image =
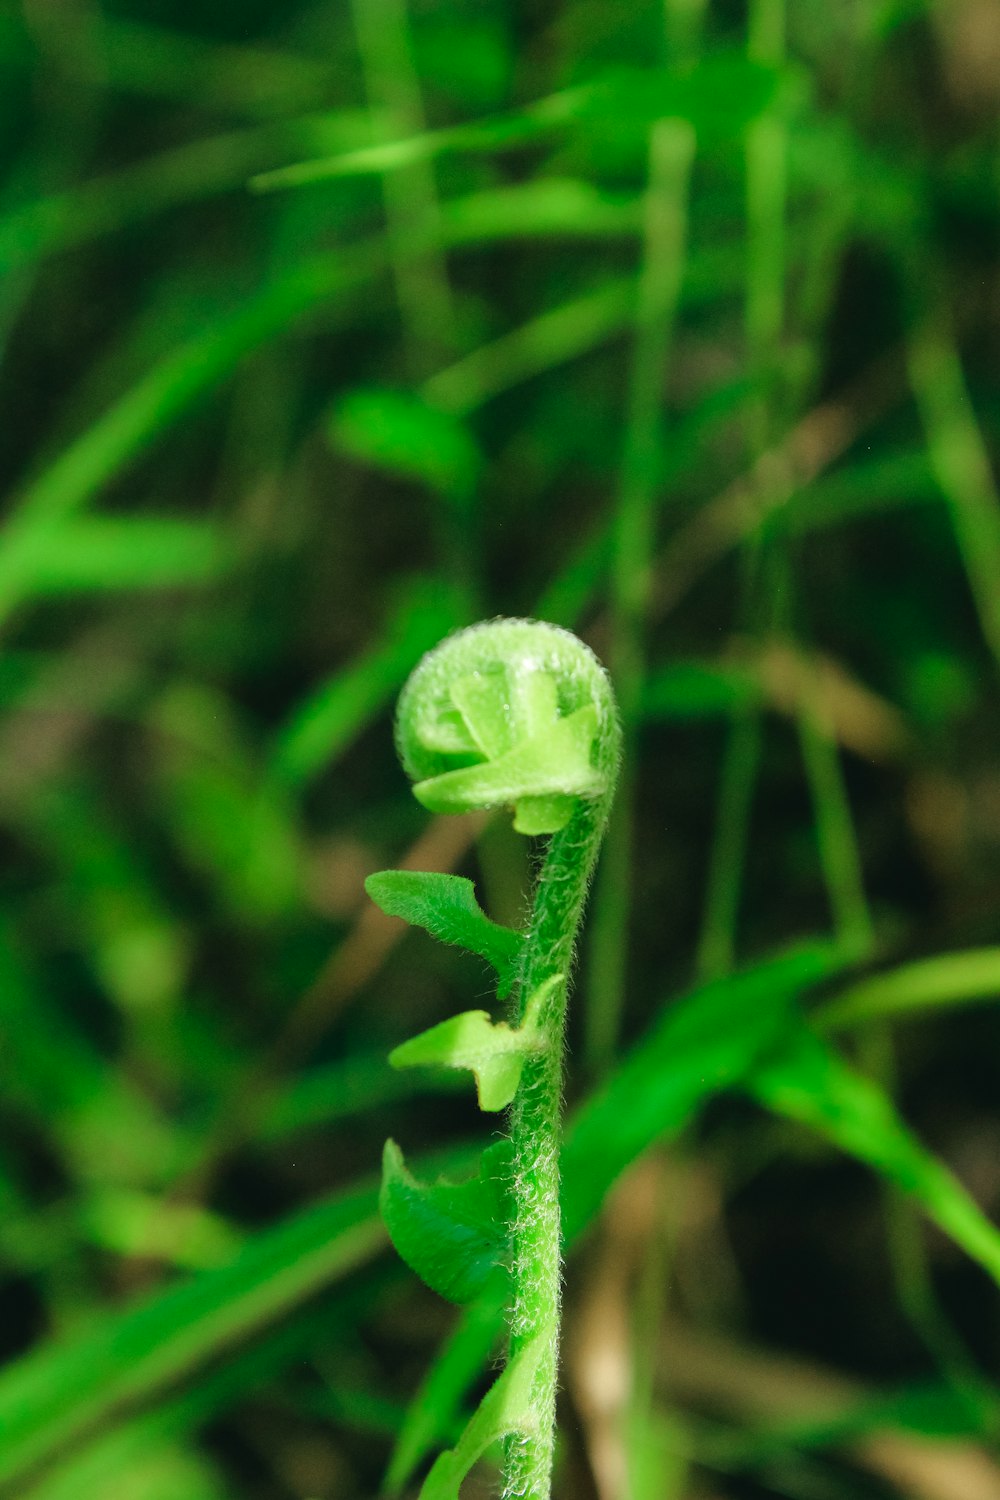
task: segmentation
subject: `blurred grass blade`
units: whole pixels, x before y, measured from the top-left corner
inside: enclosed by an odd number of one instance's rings
[[[151,1431],[141,1431],[141,1452],[135,1452],[135,1433],[133,1429],[122,1434],[115,1433],[109,1441],[88,1451],[81,1462],[66,1466],[60,1473],[46,1476],[40,1486],[31,1486],[30,1500],[107,1500],[111,1497],[126,1497],[130,1500],[173,1500],[182,1495],[184,1500],[223,1500],[217,1474],[209,1456],[199,1452],[195,1445],[163,1438]]]
[[[940,501],[941,488],[925,450],[894,448],[871,459],[858,459],[831,474],[822,475],[794,494],[774,519],[774,525],[783,532],[795,535],[853,520],[863,521],[889,510]]]
[[[407,364],[412,372],[425,372],[442,352],[452,350],[457,342],[456,306],[441,243],[439,202],[433,162],[420,154],[406,166],[382,177],[381,193],[390,249],[395,295],[400,314]],[[420,136],[426,129],[424,86],[414,58],[414,20],[408,0],[351,0],[350,9],[368,104],[388,115],[393,136]],[[414,257],[405,253],[405,241],[414,224],[427,231],[423,254]]]
[[[257,44],[234,46],[188,32],[106,14],[100,17],[100,67],[94,67],[94,57],[85,49],[69,51],[67,60],[87,81],[153,96],[187,101],[203,110],[223,110],[258,118],[311,108],[321,109],[335,84],[337,72],[327,60]]]
[[[761,706],[763,699],[763,687],[758,674],[744,665],[691,660],[677,662],[649,674],[644,685],[643,717],[651,721],[683,721],[726,717],[735,711],[748,706]]]
[[[335,1344],[353,1315],[352,1299],[342,1295],[313,1302],[244,1348],[231,1350],[225,1360],[199,1372],[198,1380],[181,1388],[160,1393],[155,1407],[99,1431],[49,1468],[29,1492],[35,1500],[149,1500],[141,1486],[165,1445],[182,1438],[190,1441],[205,1422],[232,1408],[243,1396],[260,1390],[290,1367]],[[155,1500],[192,1500],[188,1488],[175,1485],[155,1494]],[[213,1491],[213,1500],[219,1500],[219,1489]]]
[[[213,898],[242,927],[271,924],[297,907],[301,899],[304,860],[297,814],[283,788],[261,777],[257,745],[231,699],[205,685],[175,679],[171,688],[151,707],[148,722],[156,737],[151,762],[151,782],[157,788],[166,831],[189,866],[210,883]]]
[[[789,1020],[795,1000],[821,979],[836,971],[840,961],[830,947],[818,945],[801,949],[707,985],[668,1007],[651,1032],[634,1047],[617,1069],[572,1119],[563,1153],[564,1213],[567,1238],[573,1238],[596,1212],[605,1193],[621,1172],[654,1141],[685,1124],[706,1097],[739,1083],[764,1052],[776,1043]]]
[[[494,396],[557,365],[573,359],[624,331],[633,322],[637,286],[633,276],[604,282],[594,290],[550,310],[486,344],[430,377],[421,390],[425,400],[441,409],[458,414],[473,411]]]
[[[924,425],[931,465],[951,508],[955,531],[984,636],[1000,666],[1000,497],[987,448],[967,389],[958,350],[943,314],[925,321],[911,338],[909,349],[910,378]]]
[[[611,197],[588,182],[573,178],[552,177],[538,179],[507,188],[486,190],[457,199],[451,199],[442,205],[442,224],[449,240],[457,244],[511,237],[535,238],[550,235],[609,237],[630,236],[639,230],[641,219],[640,199]]]
[[[50,787],[25,800],[19,811],[23,833],[59,873],[54,911],[63,910],[67,937],[86,954],[106,993],[133,1019],[169,1010],[180,1001],[188,977],[191,945],[189,933],[173,912],[139,848],[123,835],[109,814],[107,803],[79,785]]]
[[[6,925],[0,932],[0,1087],[7,1105],[37,1116],[44,1131],[57,1145],[72,1176],[85,1183],[113,1176],[119,1181],[147,1181],[176,1170],[179,1139],[171,1127],[125,1074],[116,1073],[71,1012],[57,1002],[39,972],[23,958],[18,935]]]
[[[643,135],[650,122],[668,116],[691,121],[697,129],[721,136],[737,129],[774,100],[782,81],[787,95],[792,76],[750,62],[737,51],[720,50],[685,77],[665,68],[615,68],[593,82],[543,98],[522,109],[489,119],[441,130],[424,132],[370,147],[259,174],[252,185],[260,191],[289,188],[338,177],[397,171],[450,152],[491,153],[531,142],[535,137],[583,123],[600,129],[610,121],[631,126]]]
[[[38,556],[51,547],[59,526],[90,501],[100,488],[178,418],[191,404],[229,374],[243,355],[296,319],[317,302],[364,281],[378,269],[378,252],[370,247],[368,253],[310,262],[284,275],[254,299],[175,349],[104,413],[25,489],[8,523],[4,550],[0,554],[0,621],[31,593]]]
[[[994,1001],[1000,998],[1000,946],[942,955],[900,966],[855,982],[819,1007],[810,1017],[810,1023],[822,1031],[837,1031],[854,1025],[980,1001]]]
[[[328,1126],[367,1112],[374,1112],[415,1095],[467,1091],[468,1081],[461,1074],[443,1070],[431,1077],[390,1068],[385,1051],[358,1052],[341,1060],[310,1069],[285,1083],[263,1114],[257,1137],[266,1142],[281,1141],[302,1132]]]
[[[157,154],[64,191],[12,207],[0,215],[0,266],[7,268],[75,247],[178,206],[236,190],[242,191],[247,177],[277,160],[312,149],[349,148],[369,141],[381,124],[370,112],[360,110],[321,114],[213,135]]]
[[[66,1445],[134,1403],[148,1399],[239,1340],[249,1336],[371,1257],[386,1240],[376,1209],[376,1187],[353,1188],[254,1237],[231,1266],[206,1273],[164,1293],[145,1305],[103,1318],[100,1324],[65,1344],[48,1347],[10,1367],[0,1377],[0,1483],[11,1485]]]
[[[331,765],[354,738],[390,702],[420,657],[459,623],[447,595],[429,579],[415,579],[407,585],[403,599],[384,628],[381,638],[353,663],[334,674],[298,706],[276,737],[271,759],[272,774],[291,787],[300,787]]]
[[[336,404],[327,429],[334,445],[355,459],[389,475],[424,483],[431,491],[465,509],[472,499],[482,459],[469,431],[459,418],[412,394],[394,389],[370,387],[352,390]]]
[[[284,274],[256,297],[170,353],[85,432],[25,490],[3,557],[0,578],[4,583],[12,575],[22,535],[31,523],[31,532],[43,522],[66,517],[83,504],[129,459],[231,370],[242,355],[293,320],[317,301],[367,278],[378,268],[371,245],[365,253],[311,261]]]
[[[929,1217],[1000,1285],[1000,1231],[992,1225],[952,1173],[913,1136],[896,1112],[891,1098],[869,1079],[855,1072],[812,1032],[789,1018],[789,1034],[772,1055],[752,1071],[747,1088],[768,1110],[806,1125],[870,1167],[915,1200]]]
[[[42,538],[32,576],[25,581],[33,594],[53,594],[121,589],[153,589],[210,583],[231,570],[237,561],[236,549],[219,528],[202,522],[141,517],[125,519],[101,517],[74,520]]]
[[[674,364],[674,337],[687,257],[690,186],[698,139],[689,119],[658,117],[650,129],[647,150],[647,182],[643,205],[642,251],[636,295],[636,323],[624,410],[624,434],[610,534],[609,599],[610,631],[608,664],[615,683],[623,729],[622,769],[596,880],[591,927],[589,980],[585,994],[584,1055],[592,1074],[605,1071],[617,1048],[625,1002],[632,901],[636,787],[635,763],[641,699],[647,666],[648,631],[664,434],[664,391]]]
[[[258,174],[251,185],[260,192],[297,187],[335,178],[359,175],[376,175],[408,168],[447,152],[456,151],[491,153],[523,144],[562,126],[576,116],[589,91],[583,88],[552,95],[522,109],[484,121],[435,131],[428,131],[311,161],[305,161]]]
[[[400,1496],[426,1456],[437,1446],[458,1436],[461,1408],[469,1388],[480,1375],[500,1335],[502,1320],[499,1303],[494,1299],[485,1299],[465,1309],[451,1334],[442,1345],[409,1406],[385,1475],[384,1488],[388,1496]]]
[[[143,451],[187,409],[229,375],[244,355],[303,316],[313,306],[361,287],[385,269],[387,249],[383,236],[334,256],[307,261],[278,277],[259,295],[175,349],[114,404],[23,490],[8,523],[5,548],[0,553],[0,623],[31,594],[34,562],[59,525],[90,501],[100,488]],[[588,183],[551,178],[513,188],[475,193],[445,204],[441,219],[444,242],[456,245],[525,236],[569,235],[596,236],[630,234],[638,221],[635,203],[608,200]],[[418,232],[407,243],[407,252],[417,254],[426,246],[426,236]]]

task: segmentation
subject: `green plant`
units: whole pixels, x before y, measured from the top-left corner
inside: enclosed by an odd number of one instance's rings
[[[471,1301],[493,1278],[508,1277],[509,1339],[506,1366],[453,1449],[439,1457],[422,1491],[426,1500],[456,1496],[462,1477],[493,1441],[504,1438],[504,1494],[542,1500],[549,1495],[553,1449],[560,1304],[559,1148],[564,1029],[569,974],[581,916],[613,796],[620,753],[619,719],[609,678],[588,648],[567,631],[544,623],[501,620],[472,627],[451,637],[422,659],[400,696],[396,743],[418,800],[431,811],[448,813],[513,805],[519,833],[550,836],[525,934],[492,923],[476,903],[471,881],[451,875],[389,871],[369,877],[366,889],[382,909],[483,956],[496,970],[498,996],[512,996],[510,1022],[494,1023],[485,1011],[471,1011],[452,1018],[397,1048],[390,1059],[396,1067],[433,1064],[473,1071],[483,1111],[510,1109],[510,1136],[485,1149],[477,1176],[468,1182],[421,1184],[411,1176],[394,1141],[386,1142],[381,1203],[386,1224],[399,1253],[431,1287],[457,1302]]]

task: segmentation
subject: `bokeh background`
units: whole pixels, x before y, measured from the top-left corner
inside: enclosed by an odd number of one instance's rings
[[[522,919],[534,854],[498,819],[430,819],[412,800],[392,750],[392,700],[420,654],[455,626],[498,614],[540,616],[578,629],[612,668],[627,724],[628,769],[579,962],[566,1094],[576,1125],[557,1495],[585,1500],[998,1500],[1000,1086],[1000,415],[1000,9],[995,0],[563,0],[7,0],[0,11],[0,378],[6,506],[0,549],[0,1495],[16,1500],[348,1500],[411,1493],[487,1377],[496,1317],[480,1307],[457,1319],[388,1250],[374,1206],[381,1143],[391,1133],[413,1159],[460,1166],[489,1132],[462,1081],[391,1073],[384,1056],[407,1035],[489,997],[481,964],[379,915],[362,896],[366,873],[396,865],[468,873],[499,920]],[[488,1463],[464,1494],[492,1493]]]

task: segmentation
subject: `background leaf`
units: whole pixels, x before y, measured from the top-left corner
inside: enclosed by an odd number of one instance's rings
[[[953,1176],[903,1125],[889,1099],[875,1084],[849,1069],[830,1048],[802,1028],[753,1071],[749,1084],[757,1098],[770,1109],[812,1127],[916,1199],[924,1211],[1000,1283],[1000,1231],[993,1226]]]
[[[420,481],[445,498],[461,505],[468,505],[475,486],[480,460],[474,443],[459,419],[404,393],[390,390],[357,390],[339,403],[330,421],[330,437],[344,452],[393,476]]]

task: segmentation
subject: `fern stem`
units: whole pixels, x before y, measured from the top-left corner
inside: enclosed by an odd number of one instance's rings
[[[586,898],[610,811],[611,789],[595,801],[581,801],[566,827],[552,836],[537,887],[525,951],[520,986],[521,1003],[555,975],[563,980],[551,988],[541,1020],[545,1046],[526,1063],[511,1115],[515,1201],[509,1355],[511,1359],[536,1338],[543,1339],[544,1351],[536,1378],[533,1406],[536,1417],[534,1431],[515,1434],[505,1441],[504,1498],[512,1500],[549,1500],[554,1444],[561,1290],[561,1238],[559,1192],[559,1161],[564,1040],[568,978]]]

